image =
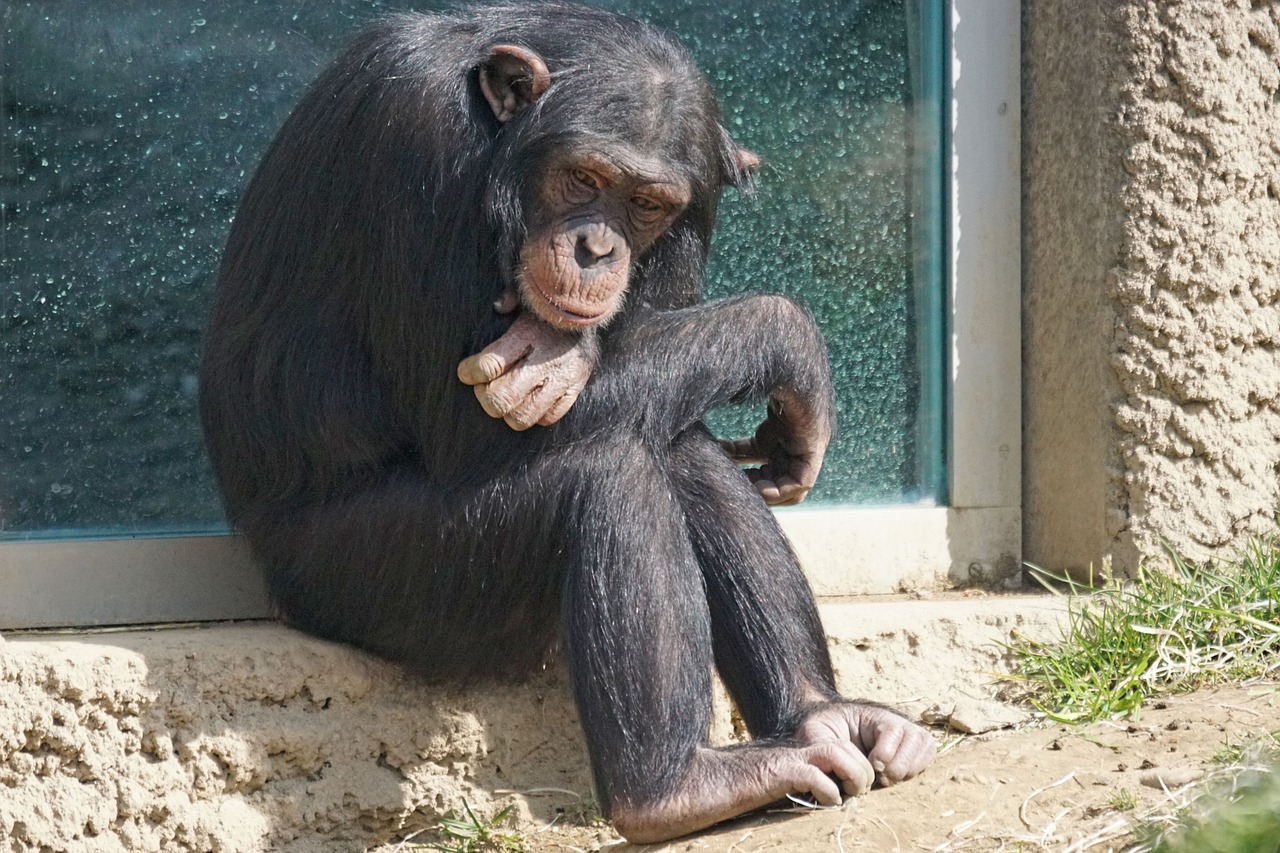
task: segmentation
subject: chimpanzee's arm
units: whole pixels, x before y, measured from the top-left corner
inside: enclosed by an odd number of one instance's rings
[[[772,397],[810,409],[813,418],[830,426],[834,405],[825,347],[816,324],[806,310],[786,297],[770,295],[732,297],[666,312],[635,307],[617,328],[606,332],[591,400],[609,419],[640,420],[664,433],[680,433],[702,419],[709,410],[726,404]]]
[[[602,351],[594,376],[565,422],[568,430],[614,429],[629,425],[654,443],[664,444],[699,421],[711,410],[724,404],[768,398],[768,416],[752,438],[726,445],[738,461],[764,463],[751,476],[769,503],[797,503],[812,486],[834,428],[834,399],[826,353],[820,332],[807,310],[782,296],[744,296],[668,311],[633,308],[602,336]]]

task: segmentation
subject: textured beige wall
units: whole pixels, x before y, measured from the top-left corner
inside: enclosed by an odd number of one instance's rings
[[[154,631],[0,638],[0,849],[9,853],[347,853],[398,841],[466,802],[487,816],[515,797],[518,818],[531,837],[592,787],[585,750],[562,667],[554,666],[523,684],[448,688],[422,684],[387,662],[268,623]],[[1061,631],[1062,604],[1045,598],[940,598],[933,600],[828,604],[822,608],[838,682],[845,692],[899,704],[911,712],[984,692],[993,672],[1009,671],[1004,641],[1013,633],[1048,639]],[[721,697],[712,730],[717,741],[733,739],[727,699]]]
[[[1280,487],[1280,116],[1280,4],[1245,0],[1088,0],[1070,4],[1024,0],[1024,544],[1027,560],[1059,568],[1106,567],[1130,573],[1142,557],[1159,557],[1163,540],[1194,559],[1232,553],[1254,533],[1272,529]]]

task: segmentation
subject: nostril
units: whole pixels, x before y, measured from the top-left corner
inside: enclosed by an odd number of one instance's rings
[[[612,241],[605,239],[593,240],[591,236],[583,235],[578,238],[575,248],[575,258],[579,268],[588,269],[598,265],[607,263],[614,257],[615,251]]]

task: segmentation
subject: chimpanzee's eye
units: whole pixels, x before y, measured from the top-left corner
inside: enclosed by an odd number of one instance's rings
[[[629,198],[633,217],[639,224],[652,224],[662,219],[667,214],[667,206],[647,196],[641,195],[636,195]]]
[[[604,184],[597,175],[583,168],[574,167],[566,170],[564,174],[564,197],[567,202],[574,205],[586,204],[592,202]]]
[[[600,189],[600,183],[597,177],[583,169],[576,168],[571,171],[571,176],[574,182],[594,191]]]

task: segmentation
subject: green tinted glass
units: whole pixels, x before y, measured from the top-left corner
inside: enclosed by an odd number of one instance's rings
[[[218,256],[240,193],[268,141],[308,82],[378,5],[356,1],[286,6],[269,2],[8,2],[0,15],[0,485],[0,538],[221,530],[222,514],[203,455],[195,413],[197,349]],[[669,27],[689,44],[721,97],[726,124],[739,142],[766,160],[754,199],[726,198],[706,290],[712,296],[744,290],[786,292],[809,305],[825,329],[839,391],[841,426],[814,499],[826,503],[878,504],[943,500],[942,318],[941,10],[925,0],[872,2],[692,3],[641,0],[601,4]],[[715,428],[727,434],[751,429],[758,411],[717,413]]]

